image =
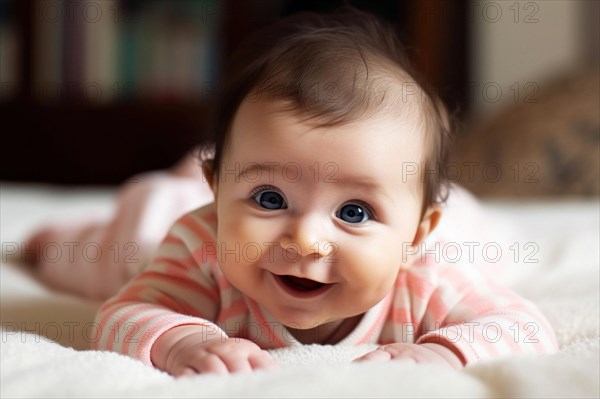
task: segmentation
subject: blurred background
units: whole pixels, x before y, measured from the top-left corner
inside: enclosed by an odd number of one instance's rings
[[[207,134],[210,106],[220,89],[223,70],[232,52],[248,34],[282,17],[303,10],[327,12],[347,3],[393,22],[414,63],[460,121],[455,155],[447,173],[453,179],[483,196],[598,196],[600,192],[599,9],[599,1],[573,0],[538,1],[350,0],[177,0],[64,0],[0,0],[0,128],[2,132],[0,180],[75,185],[117,185],[139,172],[170,167]]]

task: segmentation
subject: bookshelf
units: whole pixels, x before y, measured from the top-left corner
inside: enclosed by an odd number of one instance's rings
[[[0,180],[45,182],[63,184],[118,184],[136,173],[170,166],[206,135],[211,103],[219,87],[220,75],[229,55],[242,40],[255,30],[283,16],[302,10],[329,11],[342,4],[343,0],[309,1],[279,0],[63,0],[5,0],[0,3],[0,117],[3,153]],[[423,2],[394,0],[375,2],[356,0],[348,3],[388,19],[398,27],[398,33],[410,49],[421,49],[413,54],[414,60],[433,84],[439,87],[455,87],[467,82],[467,40],[462,8],[452,9],[460,17],[449,19],[449,23],[425,23],[432,13],[421,8]],[[424,0],[435,10],[444,0]],[[466,102],[458,96],[451,97],[451,101],[463,107]],[[449,71],[462,71],[457,75],[448,75]]]

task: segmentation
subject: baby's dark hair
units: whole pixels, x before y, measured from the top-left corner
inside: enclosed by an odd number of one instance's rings
[[[425,132],[426,148],[424,158],[418,168],[423,180],[423,197],[422,216],[429,205],[443,202],[447,199],[448,180],[444,174],[448,157],[451,128],[448,113],[437,96],[427,93],[417,74],[412,71],[404,49],[391,26],[372,15],[348,6],[330,14],[304,12],[287,17],[257,32],[241,45],[232,58],[230,67],[232,71],[226,74],[221,98],[217,106],[209,151],[203,151],[204,162],[211,162],[213,176],[218,179],[224,154],[227,147],[233,120],[242,101],[247,98],[253,101],[280,101],[284,106],[283,110],[303,117],[318,127],[334,126],[360,121],[391,105],[391,112],[419,116],[419,125]]]

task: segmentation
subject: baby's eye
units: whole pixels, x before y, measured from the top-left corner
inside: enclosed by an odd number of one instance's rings
[[[278,209],[283,209],[287,208],[285,201],[282,196],[282,195],[275,191],[269,190],[262,190],[251,196],[262,208],[269,209],[275,210]]]
[[[366,221],[371,218],[371,212],[363,206],[358,204],[348,204],[343,206],[336,214],[336,216],[346,222],[351,223],[361,223]]]

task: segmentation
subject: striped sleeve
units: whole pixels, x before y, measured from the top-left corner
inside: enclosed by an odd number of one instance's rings
[[[503,287],[487,280],[474,269],[466,266],[423,266],[422,270],[411,274],[406,280],[407,285],[413,296],[411,313],[417,327],[416,344],[437,343],[445,346],[461,357],[465,365],[481,360],[519,354],[534,354],[551,353],[557,351],[557,342],[553,331],[548,321],[534,304]]]
[[[174,225],[162,242],[152,262],[116,294],[100,307],[95,320],[98,331],[97,339],[93,340],[92,346],[96,349],[114,351],[140,360],[153,367],[150,356],[152,345],[165,331],[180,325],[197,325],[209,335],[227,336],[217,325],[210,321],[215,319],[220,307],[219,287],[211,270],[217,265],[214,253],[205,243],[213,241],[205,222],[195,211],[181,217]]]

